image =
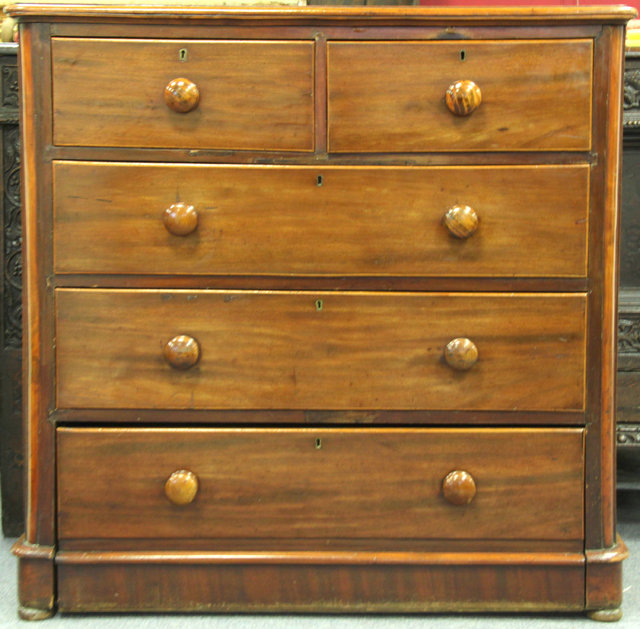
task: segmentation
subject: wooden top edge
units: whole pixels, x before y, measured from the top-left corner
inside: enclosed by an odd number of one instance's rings
[[[455,21],[467,23],[500,22],[523,22],[568,21],[572,23],[624,23],[638,15],[635,9],[622,5],[600,6],[586,6],[482,7],[370,6],[248,7],[216,7],[213,1],[211,6],[144,5],[37,3],[17,3],[4,8],[6,14],[25,21],[39,21],[67,19],[71,21],[82,19],[95,21],[110,20],[181,20],[185,19],[222,21],[248,20],[263,21],[327,20],[331,21],[350,20],[380,21],[396,19],[431,22]]]

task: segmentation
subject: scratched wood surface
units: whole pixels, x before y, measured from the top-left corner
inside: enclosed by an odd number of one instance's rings
[[[224,429],[63,428],[58,430],[58,519],[60,539],[154,537],[179,539],[186,538],[226,538],[232,551],[234,538],[264,537],[285,540],[315,538],[322,549],[322,540],[336,538],[379,539],[443,538],[464,539],[581,540],[583,518],[582,463],[582,429],[324,429],[320,428]],[[465,470],[476,480],[477,494],[468,505],[454,505],[443,498],[442,481],[451,470]],[[183,468],[196,476],[200,487],[192,503],[178,506],[168,500],[163,486],[171,474]]]
[[[463,167],[241,166],[55,161],[54,166],[54,263],[57,273],[245,274],[409,276],[586,276],[589,169],[588,165],[512,167],[508,166]],[[444,213],[457,202],[472,207],[478,217],[478,230],[466,240],[452,236],[443,224]],[[186,236],[171,235],[161,221],[164,210],[176,202],[192,205],[197,215],[197,226]]]
[[[578,410],[583,408],[585,369],[585,296],[581,294],[488,294],[241,291],[100,290],[57,289],[57,407],[62,408],[96,408],[349,409]],[[200,362],[183,372],[169,367],[163,357],[164,345],[177,334],[194,337],[200,345]],[[457,372],[443,361],[444,346],[457,337],[469,337],[479,349],[478,363],[467,372]]]
[[[58,567],[58,603],[61,611],[109,612],[116,611],[284,612],[434,612],[577,611],[584,607],[584,566],[577,562],[546,566],[534,563],[531,555],[509,555],[509,561],[495,564],[496,557],[480,557],[477,563],[465,565],[450,565],[447,554],[437,554],[425,565],[381,564],[351,565],[345,560],[320,566],[311,559],[307,563],[269,564],[220,563],[185,565],[183,561],[144,563],[144,554],[136,562],[127,557],[89,563],[62,562],[65,555],[61,553]]]
[[[313,147],[313,42],[140,40],[52,38],[52,51],[54,144],[61,145],[147,147],[170,147],[312,151]],[[185,77],[197,84],[201,95],[198,107],[190,113],[177,113],[169,109],[163,99],[164,88],[172,79]],[[186,60],[182,61],[181,50],[186,50]]]
[[[396,42],[328,42],[328,143],[330,152],[365,152],[498,150],[589,150],[591,142],[591,91],[593,43],[587,39],[570,41]],[[449,85],[462,79],[475,81],[482,93],[482,104],[470,116],[455,116],[444,105],[444,95]]]

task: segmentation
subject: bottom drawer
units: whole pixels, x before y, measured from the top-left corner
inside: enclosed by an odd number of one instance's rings
[[[213,539],[227,548],[240,548],[245,540],[269,540],[272,547],[322,548],[331,540],[343,540],[346,545],[392,549],[403,540],[498,540],[575,541],[583,537],[583,431],[579,429],[471,429],[333,428],[272,429],[67,428],[58,429],[58,506],[60,549],[89,546],[97,540],[163,539],[176,549]]]

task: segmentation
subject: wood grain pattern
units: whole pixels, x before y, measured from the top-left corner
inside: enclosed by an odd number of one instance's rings
[[[339,24],[399,24],[406,26],[432,23],[449,25],[452,19],[457,24],[483,24],[490,27],[517,22],[521,25],[541,23],[548,27],[551,22],[561,27],[566,24],[613,23],[623,24],[637,15],[635,10],[624,5],[608,6],[591,6],[473,7],[472,11],[459,6],[429,7],[365,7],[323,6],[301,7],[249,7],[185,6],[104,5],[72,5],[17,2],[7,8],[7,13],[24,21],[46,18],[54,23],[58,17],[67,22],[82,22],[93,25],[102,22],[127,22],[133,19],[150,24],[162,19],[165,23],[178,22],[185,26],[200,21],[260,24],[287,23],[293,26],[308,20],[334,21]]]
[[[628,549],[618,535],[615,544],[611,547],[586,551],[586,609],[601,611],[609,610],[609,614],[613,616],[620,612],[620,607],[623,597],[623,586],[622,563],[628,556]],[[603,613],[603,620],[615,620],[614,617],[609,617],[607,613]]]
[[[55,504],[54,493],[55,477],[54,462],[51,454],[54,450],[55,428],[49,420],[49,412],[54,406],[53,289],[45,278],[51,275],[52,257],[51,164],[44,156],[44,147],[51,144],[51,81],[48,69],[50,62],[49,34],[46,25],[40,24],[27,28],[21,27],[20,38],[25,50],[20,59],[20,85],[21,147],[31,147],[21,157],[21,181],[23,241],[23,381],[24,385],[23,402],[27,491],[25,504],[26,540],[29,544],[49,546],[55,545]],[[48,598],[54,597],[53,567],[49,566],[42,571],[49,576],[31,581],[25,576],[21,581],[23,590],[22,598],[30,598],[29,590],[34,583],[39,592],[35,596],[42,599],[47,582],[49,587]],[[25,566],[25,571],[31,572],[31,568]],[[43,572],[35,568],[36,573]]]
[[[335,274],[389,276],[586,276],[589,166],[514,166],[418,168],[333,166],[244,166],[74,162],[54,162],[55,268],[58,273],[245,274]],[[456,203],[470,204],[482,219],[477,231],[468,241],[452,237],[442,222],[443,215]],[[198,229],[183,238],[172,237],[162,224],[162,212],[177,201],[194,206],[198,214]]]
[[[54,96],[54,143],[58,145],[168,147],[309,151],[313,150],[313,42],[140,40],[52,38]],[[184,74],[199,87],[200,96],[199,107],[188,114],[176,113],[165,106],[163,92],[169,81]],[[133,70],[135,80],[122,81],[121,76],[129,76]],[[187,50],[187,61],[181,61],[181,50]]]
[[[20,617],[26,620],[37,620],[50,617],[55,611],[55,596],[56,584],[54,560],[56,548],[52,546],[43,546],[27,543],[24,535],[16,541],[11,550],[18,558],[18,577],[19,583],[18,592],[19,608],[18,612]]]
[[[592,610],[597,617],[616,617],[620,602],[622,549],[611,545],[615,535],[613,476],[613,376],[621,63],[627,9],[294,8],[286,9],[52,6],[11,8],[24,19],[21,36],[26,220],[26,367],[30,459],[27,543],[19,548],[22,616],[43,617],[58,603],[64,611],[423,611]],[[446,87],[465,79],[479,85],[482,103],[470,116],[453,116],[445,103]],[[189,79],[199,88],[198,105],[189,113],[171,112],[162,91],[175,78]],[[187,370],[173,369],[162,355],[168,340],[184,336],[197,342],[199,360]],[[445,362],[444,347],[453,339],[471,339],[479,352],[471,370],[456,373]],[[454,217],[451,235],[442,218],[454,206],[478,213]]]
[[[320,539],[347,538],[385,540],[440,537],[446,529],[448,539],[581,539],[583,522],[582,475],[582,429],[297,429],[152,429],[64,428],[58,430],[58,530],[60,539],[150,537],[174,538],[179,546],[181,538],[227,538],[232,550],[234,538]],[[456,468],[470,471],[478,484],[476,497],[468,506],[453,506],[443,497],[442,480]],[[177,468],[187,469],[198,477],[199,491],[193,503],[177,508],[164,495],[165,480]]]
[[[507,426],[515,424],[519,426],[584,426],[584,412],[579,410],[567,411],[487,411],[443,410],[384,411],[372,409],[356,411],[318,410],[243,410],[180,409],[180,417],[186,425],[200,426],[205,425],[235,426],[243,425],[266,426],[270,425],[331,426],[423,426],[428,425]],[[108,408],[94,409],[78,409],[56,409],[51,414],[51,420],[59,424],[123,425],[132,424],[175,425],[176,411],[169,409],[119,409],[117,413]]]
[[[363,409],[558,410],[583,408],[585,368],[585,296],[581,294],[543,295],[289,292],[271,291],[186,291],[57,289],[57,407],[74,408]],[[163,359],[162,348],[177,333],[197,338],[202,352],[198,365],[182,373],[170,368]],[[481,358],[471,371],[454,372],[443,360],[444,345],[460,334],[474,339]]]
[[[589,40],[569,41],[399,42],[364,43],[328,42],[328,119],[329,151],[343,153],[422,151],[509,150],[589,150],[591,143],[591,90],[593,43]],[[450,84],[461,79],[472,80],[482,88],[482,105],[470,116],[453,116],[444,104],[444,94]],[[371,65],[371,59],[375,59],[375,71]]]
[[[445,93],[445,102],[448,108],[454,115],[463,116],[468,116],[479,107],[482,101],[481,90],[477,84],[469,80],[460,80],[453,83],[448,87]],[[466,51],[460,51],[462,61]]]
[[[606,97],[608,102],[606,132],[606,180],[603,198],[604,208],[604,230],[602,236],[602,298],[603,302],[602,329],[600,340],[602,349],[601,378],[601,405],[599,411],[600,444],[601,452],[600,482],[602,518],[602,547],[607,548],[616,544],[616,494],[615,443],[616,401],[615,394],[616,374],[618,301],[620,213],[620,174],[622,135],[622,92],[624,57],[624,31],[608,27],[607,34],[610,38],[610,57]],[[621,598],[621,586],[617,590]]]
[[[179,77],[171,80],[165,87],[164,94],[165,102],[170,109],[178,113],[187,113],[195,109],[199,102],[199,90],[196,84],[188,79]],[[181,50],[181,54],[185,54]]]
[[[367,612],[476,611],[565,611],[582,609],[584,602],[584,566],[579,564],[558,566],[531,565],[511,556],[513,563],[496,565],[427,565],[423,566],[381,565],[257,565],[103,564],[98,563],[87,565],[59,564],[58,569],[59,588],[58,603],[61,611],[178,611],[223,612],[245,611],[266,612]]]

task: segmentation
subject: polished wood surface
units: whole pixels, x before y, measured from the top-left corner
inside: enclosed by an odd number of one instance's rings
[[[170,204],[170,206],[164,210],[162,217],[163,223],[166,229],[172,234],[178,236],[185,236],[195,231],[198,225],[198,214],[196,209],[191,205],[181,202]]]
[[[482,563],[460,563],[451,565],[451,557],[436,555],[432,563],[425,561],[423,565],[382,564],[354,565],[344,557],[327,565],[302,565],[280,560],[280,565],[230,564],[214,562],[210,564],[186,565],[182,562],[150,563],[143,555],[140,562],[97,562],[90,564],[62,563],[58,566],[59,591],[58,604],[61,611],[111,612],[122,611],[279,612],[397,612],[442,612],[454,610],[458,612],[519,611],[579,611],[584,607],[584,564],[542,566],[529,563],[531,556],[510,555],[510,562],[493,563],[501,557],[481,557]]]
[[[57,406],[61,408],[111,408],[342,409],[579,410],[583,408],[585,369],[585,296],[580,294],[542,295],[328,292],[97,290],[57,289]],[[196,337],[203,354],[197,366],[182,373],[168,367],[161,358],[160,349],[176,333]],[[480,348],[481,361],[467,372],[453,371],[442,358],[445,346],[462,331]]]
[[[313,151],[313,43],[292,41],[207,41],[52,38],[54,126],[54,143],[58,145],[172,147],[307,151]],[[165,105],[163,94],[165,87],[180,72],[199,87],[199,106],[188,114],[174,112]],[[122,81],[121,76],[128,76],[135,71],[135,80]]]
[[[380,42],[376,43],[328,42],[328,126],[329,148],[330,152],[370,152],[498,150],[589,150],[591,143],[591,95],[593,43],[589,40],[559,41]],[[482,105],[470,116],[454,116],[444,104],[443,97],[446,86],[460,79],[460,73],[482,88]],[[375,59],[375,71],[371,66],[371,59]]]
[[[447,210],[443,217],[443,222],[453,237],[464,239],[471,237],[477,230],[479,223],[479,218],[474,209],[466,205],[455,205]]]
[[[474,499],[477,491],[475,480],[471,474],[463,470],[454,470],[445,477],[442,484],[443,497],[452,504],[460,506],[468,504]]]
[[[419,168],[343,166],[242,166],[75,162],[54,162],[55,266],[58,273],[277,274],[412,276],[521,276],[585,277],[587,252],[589,166],[498,166]],[[174,203],[192,205],[198,213],[198,229],[185,239],[169,237],[159,216]],[[462,227],[443,226],[441,217],[457,204],[470,205],[481,218],[481,225],[471,239],[452,238],[449,231],[472,230],[468,212],[453,220]]]
[[[611,617],[620,605],[622,549],[615,542],[613,478],[613,369],[622,44],[627,9],[210,9],[19,7],[25,111],[27,328],[28,545],[51,549],[46,558],[19,551],[22,615],[45,616],[56,606],[69,611],[261,611],[584,610]],[[173,79],[185,79],[198,86],[198,104],[190,113],[171,111],[162,92]],[[470,341],[479,353],[469,370],[451,369],[444,349],[454,338]],[[175,369],[163,356],[168,340],[187,337],[177,356],[197,342],[199,360],[187,369]],[[458,81],[472,81],[480,90],[457,109],[464,117],[448,110],[445,91]]]
[[[180,77],[172,80],[165,86],[164,95],[165,102],[170,109],[178,113],[187,113],[193,110],[197,107],[199,100],[199,90],[196,84],[188,79]]]
[[[127,22],[133,18],[153,23],[160,19],[165,23],[175,20],[181,22],[186,26],[192,21],[216,21],[241,22],[253,24],[278,22],[294,24],[309,19],[324,22],[334,22],[352,24],[399,24],[405,26],[412,24],[421,25],[431,22],[438,24],[448,20],[454,20],[456,24],[486,24],[492,27],[516,22],[523,25],[541,23],[547,27],[551,24],[561,27],[563,23],[580,24],[596,23],[623,24],[636,16],[636,10],[624,5],[602,6],[537,6],[473,7],[473,11],[459,6],[418,7],[386,6],[351,7],[345,6],[273,7],[253,6],[249,7],[183,6],[141,5],[119,4],[73,5],[62,3],[30,3],[15,3],[7,7],[7,14],[19,18],[24,22],[46,19],[55,23],[59,17],[68,22],[88,23],[94,27],[105,21]]]
[[[106,429],[65,428],[58,431],[58,518],[59,539],[147,537],[175,538],[178,548],[181,538],[226,538],[232,551],[235,538],[317,539],[320,550],[324,539],[354,538],[388,540],[388,549],[393,549],[393,539],[442,538],[444,530],[448,539],[581,539],[583,522],[582,476],[583,472],[582,429],[461,429],[455,430],[421,429]],[[198,477],[200,489],[194,502],[178,510],[163,496],[166,473],[180,463]],[[443,479],[454,469],[470,470],[477,481],[477,496],[466,508],[450,504],[452,494],[469,496],[468,482],[459,479],[457,491],[443,488]],[[529,461],[526,470],[521,464],[522,459]]]
[[[445,102],[449,110],[454,114],[458,116],[468,116],[479,107],[482,101],[482,95],[481,90],[475,82],[468,80],[461,80],[453,83],[448,87],[445,93]],[[461,61],[466,55],[466,51],[460,51]]]
[[[186,335],[178,335],[168,340],[163,350],[163,355],[167,363],[172,367],[179,370],[186,370],[196,365],[200,358],[200,346],[197,340],[190,336]]]
[[[170,475],[165,484],[165,494],[169,501],[175,505],[184,506],[192,503],[196,497],[198,491],[199,485],[198,477],[189,470],[177,470]]]
[[[467,371],[475,365],[479,357],[478,349],[474,342],[467,338],[457,338],[452,340],[445,346],[443,354],[448,365],[457,371]]]

